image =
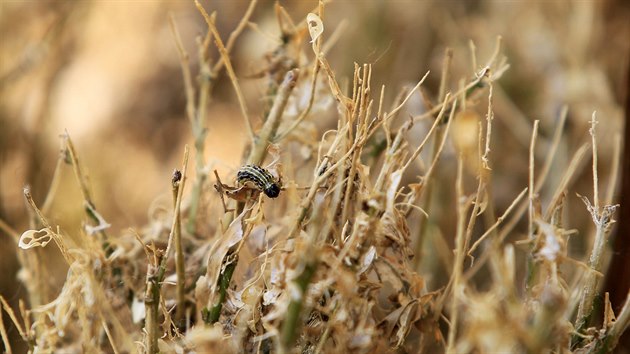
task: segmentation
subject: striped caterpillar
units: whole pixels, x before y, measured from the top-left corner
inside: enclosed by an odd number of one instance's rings
[[[245,184],[246,182],[250,182],[258,189],[262,191],[270,198],[277,198],[281,190],[280,184],[270,172],[260,166],[254,165],[245,165],[238,170],[237,175],[237,181],[241,184]]]

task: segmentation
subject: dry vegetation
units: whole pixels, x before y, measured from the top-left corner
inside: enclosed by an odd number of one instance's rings
[[[515,66],[505,54],[505,45],[519,55],[508,39],[485,34],[495,45],[478,51],[472,41],[439,51],[437,69],[408,73],[412,85],[377,84],[375,64],[355,64],[349,76],[343,76],[330,59],[348,24],[331,22],[322,2],[296,19],[280,5],[270,6],[279,32],[271,41],[275,46],[255,70],[237,70],[234,51],[245,32],[264,32],[255,22],[256,1],[250,2],[228,36],[217,28],[221,13],[208,13],[200,3],[193,2],[206,27],[194,46],[181,33],[177,17],[168,19],[173,51],[179,55],[188,124],[192,133],[188,147],[175,149],[181,162],[171,176],[160,174],[162,192],[169,196],[152,202],[145,226],[124,229],[124,220],[111,221],[99,206],[108,199],[95,197],[87,171],[97,168],[98,160],[85,158],[66,131],[61,136],[61,153],[43,198],[33,198],[32,187],[23,188],[31,226],[20,229],[2,221],[2,230],[12,237],[11,251],[17,253],[25,296],[17,308],[8,303],[15,295],[2,293],[0,331],[6,352],[19,347],[34,353],[61,352],[335,353],[434,352],[463,353],[602,353],[611,352],[630,323],[630,300],[616,310],[601,290],[611,251],[607,246],[617,207],[615,195],[621,142],[619,107],[612,98],[599,113],[577,100],[541,120],[530,120],[517,106],[519,92],[538,90],[519,68],[520,78],[507,79]],[[221,141],[242,154],[240,162],[226,169],[210,157],[206,143],[221,138],[208,120],[219,89],[235,93],[237,109],[229,112],[245,134],[244,146],[236,146],[227,139]],[[266,167],[283,188],[278,198],[270,199],[252,183],[237,184],[236,170],[247,163]],[[84,217],[63,221],[64,214],[55,210],[54,200],[63,197],[71,169],[81,197],[63,201],[81,205]],[[256,102],[248,98],[247,79],[261,83]],[[50,274],[61,268],[65,277],[60,288],[51,283]],[[43,253],[53,247],[61,251],[61,267]],[[128,188],[143,189],[143,176],[135,177]],[[343,67],[361,58],[344,52]],[[559,101],[550,94],[539,101],[559,107]],[[590,67],[587,80],[600,74],[599,67]]]

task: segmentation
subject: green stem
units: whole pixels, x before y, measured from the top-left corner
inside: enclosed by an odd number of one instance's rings
[[[231,263],[225,266],[225,268],[219,277],[219,298],[209,311],[207,308],[202,309],[202,317],[203,321],[207,324],[212,324],[216,323],[219,319],[221,312],[223,303],[227,295],[227,290],[229,286],[233,273],[237,265],[238,259],[233,259]],[[227,259],[231,258],[229,254],[226,258]]]
[[[292,345],[295,341],[298,331],[300,316],[303,307],[305,295],[309,284],[315,272],[317,265],[315,262],[305,264],[304,269],[302,272],[294,281],[299,290],[299,297],[293,298],[289,304],[286,318],[282,326],[281,333],[281,344],[284,351]]]

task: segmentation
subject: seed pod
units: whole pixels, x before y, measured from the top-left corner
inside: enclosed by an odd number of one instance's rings
[[[268,170],[256,165],[246,165],[241,167],[237,173],[237,181],[242,184],[250,182],[258,189],[262,191],[270,198],[275,198],[279,195],[281,188],[279,183]]]

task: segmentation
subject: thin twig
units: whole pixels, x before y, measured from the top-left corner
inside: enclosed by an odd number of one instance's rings
[[[603,338],[601,347],[602,347],[600,351],[594,351],[595,353],[602,354],[611,352],[616,346],[620,338],[630,326],[630,290],[626,296],[626,300],[621,310],[617,316],[617,318],[610,329],[607,336]]]
[[[72,141],[67,131],[63,135],[69,155],[70,160],[72,164],[74,173],[80,187],[84,202],[84,210],[86,214],[97,225],[91,228],[101,236],[100,240],[102,248],[108,256],[112,251],[110,247],[108,237],[104,230],[110,226],[96,210],[86,178],[82,171],[78,157]],[[87,225],[88,233],[91,233]]]
[[[184,48],[182,40],[172,14],[169,17],[169,24],[178,52],[180,60],[180,66],[182,70],[182,75],[183,75],[186,100],[186,109],[187,115],[193,129],[193,134],[195,133],[194,129],[197,127],[195,115],[195,102],[194,89],[189,64],[189,56],[187,52]]]
[[[486,230],[483,235],[479,237],[476,242],[472,245],[468,251],[469,257],[483,241],[501,224],[525,195],[529,188],[525,188],[512,202],[508,208],[504,212],[490,228]]]
[[[29,187],[25,187],[23,191],[25,197],[28,203],[31,207],[38,217],[43,226],[47,229],[52,238],[55,242],[60,251],[68,265],[72,264],[74,262],[74,258],[68,253],[68,249],[60,235],[56,231],[51,225],[41,211],[37,206],[34,201]]]
[[[599,213],[600,207],[599,192],[597,166],[598,159],[596,139],[595,127],[598,123],[596,119],[596,112],[593,112],[591,122],[591,127],[589,131],[592,139],[592,155],[593,159],[592,163],[593,183],[593,197],[595,210]]]
[[[430,205],[432,190],[431,178],[439,160],[452,124],[457,106],[457,101],[453,101],[449,115],[446,127],[439,127],[435,134],[432,161],[431,165],[423,177],[422,182],[424,186],[423,191],[423,196],[426,203],[423,209],[430,215],[431,213],[431,203]],[[422,250],[429,220],[427,219],[422,224],[418,235],[418,239],[416,243],[415,254],[418,255],[422,254]],[[420,266],[422,257],[417,256],[414,260],[414,268],[416,269]],[[446,95],[445,100],[447,102],[449,95]]]
[[[62,139],[62,151],[59,153],[51,182],[45,199],[41,209],[44,214],[48,214],[50,208],[53,200],[56,195],[57,190],[61,179],[62,171],[63,171],[62,167],[65,161],[65,152],[64,143]]]
[[[274,136],[274,141],[280,141],[290,133],[307,117],[311,110],[314,102],[317,83],[317,78],[320,68],[320,63],[319,59],[314,61],[314,66],[312,70],[311,81],[311,88],[309,101],[307,107],[302,112],[298,118],[286,129],[275,137]],[[320,38],[317,42],[318,42],[322,39]]]
[[[422,151],[429,138],[431,137],[438,126],[443,123],[442,121],[446,110],[446,106],[442,104],[442,108],[434,122],[422,141],[419,145],[414,151],[408,160],[405,164],[402,169],[403,171],[407,170],[410,165],[419,155]],[[448,100],[450,98],[450,94],[446,94],[444,101]]]
[[[453,57],[453,49],[447,47],[445,50],[443,63],[442,64],[442,69],[439,88],[438,91],[438,102],[443,101],[447,93],[449,81],[450,81],[450,77],[451,65]]]
[[[587,151],[590,146],[590,143],[585,143],[577,150],[565,171],[561,180],[558,186],[557,186],[544,215],[544,220],[549,221],[553,212],[562,198],[563,193],[565,192],[569,184],[576,176],[576,172],[583,167],[584,158]]]
[[[101,313],[101,322],[102,326],[114,354],[118,354],[119,352],[116,346],[113,338],[111,334],[108,326]]]
[[[238,99],[240,107],[250,140],[250,141],[254,142],[255,139],[253,130],[249,116],[247,105],[236,76],[229,57],[229,53],[225,47],[221,39],[215,24],[198,0],[195,0],[195,5],[202,15],[214,37],[215,43],[223,61],[224,61],[226,69],[232,83]]]
[[[584,143],[574,155],[565,172],[561,181],[555,191],[543,220],[549,220],[552,212],[561,199],[564,192],[567,188],[569,184],[575,176],[576,171],[580,168],[581,164],[590,144]],[[520,221],[523,214],[528,208],[528,204],[522,204],[520,208],[515,212],[511,218],[501,230],[497,238],[497,242],[501,243],[511,232],[519,221]],[[468,270],[467,277],[469,278],[473,276],[485,263],[492,253],[488,252],[484,252],[476,261],[472,268]],[[482,239],[488,236],[486,233],[475,243],[474,248],[472,246],[470,253],[476,248]],[[544,182],[539,178],[538,180],[539,186]]]
[[[173,219],[171,225],[171,232],[170,230],[166,251],[165,249],[164,257],[160,265],[159,276],[160,283],[163,280],[169,255],[175,238],[175,234],[177,229],[177,225],[180,219],[180,214],[182,199],[183,192],[185,187],[189,153],[189,149],[187,144],[184,149],[184,154],[182,172],[181,180],[174,209]]]
[[[12,237],[11,238],[15,243],[17,245],[19,241],[20,235],[19,233],[3,220],[1,218],[0,221],[0,230],[4,232],[8,235]]]
[[[529,169],[528,185],[529,195],[528,218],[528,236],[531,240],[534,236],[534,204],[535,192],[534,184],[535,162],[535,148],[536,140],[538,133],[539,120],[535,120],[531,138],[529,154]]]
[[[12,354],[12,350],[8,335],[4,324],[2,310],[1,312],[2,308],[0,305],[0,336],[1,336],[5,351],[8,354]]]
[[[482,164],[484,169],[490,170],[489,163],[490,144],[492,128],[492,122],[494,118],[494,114],[492,105],[493,101],[493,86],[491,81],[489,85],[488,104],[488,108],[486,116],[486,130],[485,147],[483,155],[481,157]]]
[[[265,122],[254,141],[253,147],[248,159],[248,163],[260,165],[263,162],[266,155],[269,144],[273,141],[285,109],[290,95],[297,81],[299,72],[296,68],[287,72],[275,98],[273,105]]]
[[[189,149],[187,145],[185,147],[181,179],[174,207],[173,219],[171,225],[167,246],[164,252],[160,254],[154,252],[154,261],[148,260],[148,264],[145,295],[145,306],[146,310],[145,329],[147,332],[147,339],[146,344],[148,353],[153,354],[159,352],[158,343],[158,317],[161,294],[161,286],[165,277],[168,259],[177,231],[177,227],[179,223],[182,197],[185,185],[187,168],[188,163]]]
[[[203,155],[205,144],[206,130],[203,125],[210,86],[209,79],[204,79],[204,75],[210,75],[210,73],[206,73],[208,64],[204,57],[203,53],[211,37],[211,33],[209,32],[203,43],[199,45],[200,57],[200,75],[202,79],[199,91],[199,104],[196,110],[195,93],[189,63],[189,55],[183,45],[181,37],[172,15],[169,18],[169,23],[173,37],[175,41],[180,60],[180,65],[183,76],[186,100],[186,111],[191,127],[196,152],[195,157],[196,178],[191,197],[188,221],[187,227],[187,231],[193,235],[196,231],[196,226],[198,205],[206,175],[203,171],[205,162]]]
[[[603,261],[603,255],[610,231],[610,227],[615,221],[611,218],[618,205],[607,205],[600,208],[599,199],[598,177],[597,168],[597,155],[596,132],[595,127],[597,123],[595,111],[592,116],[591,125],[589,132],[592,138],[592,145],[593,159],[592,163],[594,196],[593,194],[594,205],[591,205],[586,197],[582,197],[591,216],[596,227],[595,237],[592,250],[589,259],[589,268],[596,272],[601,272]],[[593,308],[593,302],[596,295],[600,277],[592,272],[588,272],[586,277],[581,300],[578,309],[575,328],[578,333],[583,330],[588,326]],[[574,338],[574,342],[581,341],[578,339]]]
[[[176,284],[176,309],[175,318],[179,325],[184,318],[185,312],[185,264],[181,233],[181,215],[177,213],[176,217],[175,230],[175,240],[176,256],[175,260],[177,281]],[[173,174],[171,182],[174,208],[176,207],[177,199],[179,192],[182,175],[177,169]]]
[[[247,26],[255,8],[258,0],[251,0],[249,5],[247,9],[236,28],[232,32],[228,38],[225,47],[227,54],[229,55],[235,44],[238,37]],[[217,62],[212,69],[212,75],[215,77],[225,64],[226,63],[223,55]]]
[[[451,277],[452,287],[450,307],[450,323],[447,344],[446,353],[453,353],[455,349],[454,347],[459,317],[458,305],[459,301],[460,293],[463,289],[464,285],[462,281],[463,266],[465,251],[464,246],[466,215],[470,201],[464,194],[463,181],[463,158],[459,155],[458,162],[456,185],[457,224],[455,243],[455,260]]]
[[[622,141],[621,134],[616,134],[613,141],[613,147],[614,149],[612,155],[612,165],[610,173],[610,179],[608,183],[608,187],[605,196],[605,203],[609,204],[613,204],[614,194],[617,186],[617,182],[619,175],[619,168],[621,157],[621,153]]]

